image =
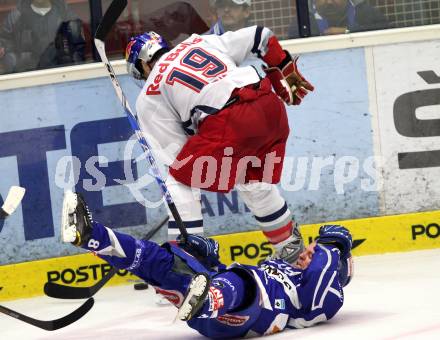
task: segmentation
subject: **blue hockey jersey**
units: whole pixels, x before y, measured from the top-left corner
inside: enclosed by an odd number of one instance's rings
[[[297,269],[282,260],[267,261],[257,267],[235,264],[226,269],[222,268],[218,273],[204,267],[200,261],[176,246],[167,244],[162,247],[153,242],[142,240],[137,240],[130,236],[112,230],[94,221],[91,240],[95,242],[89,242],[83,247],[92,251],[115,267],[128,270],[153,285],[172,302],[180,307],[192,276],[192,272],[204,272],[213,277],[212,283],[228,271],[245,273],[246,278],[237,281],[241,285],[245,285],[244,289],[240,289],[243,295],[249,295],[246,304],[216,316],[202,314],[189,320],[188,325],[207,337],[221,339],[257,335],[273,334],[287,328],[304,328],[332,318],[343,304],[343,293],[338,274],[339,250],[334,246],[317,244],[310,265],[304,270]],[[226,281],[224,275],[223,282],[232,287],[231,282]],[[237,295],[238,287],[232,289]]]
[[[258,293],[255,302],[246,310],[226,314],[214,319],[202,318],[194,318],[188,322],[189,326],[197,330],[202,334],[211,338],[230,338],[256,335],[267,335],[279,332],[286,328],[303,328],[328,320],[333,317],[343,304],[343,294],[342,287],[338,279],[338,273],[339,249],[318,244],[315,248],[315,253],[309,266],[304,270],[296,269],[287,263],[281,260],[266,261],[258,267],[239,265],[235,265],[252,273],[258,287]]]

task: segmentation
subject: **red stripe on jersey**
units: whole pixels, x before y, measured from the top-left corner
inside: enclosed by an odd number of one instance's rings
[[[278,40],[275,36],[273,36],[269,38],[267,46],[267,52],[262,59],[267,63],[269,67],[278,66],[283,61],[286,56],[286,52],[284,52]]]

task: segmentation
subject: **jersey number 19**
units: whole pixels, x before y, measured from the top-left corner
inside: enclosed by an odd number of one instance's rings
[[[180,64],[186,68],[174,67],[169,74],[166,80],[168,84],[173,85],[177,82],[199,93],[208,82],[204,79],[196,75],[199,74],[205,78],[212,78],[216,77],[227,70],[227,66],[216,57],[200,48],[196,47],[189,50],[187,54],[181,59]]]

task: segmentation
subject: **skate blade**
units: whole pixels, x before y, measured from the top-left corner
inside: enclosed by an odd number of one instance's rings
[[[76,194],[69,190],[65,192],[63,202],[61,222],[61,239],[63,242],[70,243],[75,241],[76,237],[76,230],[74,218],[75,218],[74,212],[77,205],[77,198]]]
[[[176,318],[182,321],[186,321],[190,320],[203,303],[205,298],[208,293],[210,280],[206,274],[199,274],[191,281],[189,290],[187,295],[184,301],[178,311]]]

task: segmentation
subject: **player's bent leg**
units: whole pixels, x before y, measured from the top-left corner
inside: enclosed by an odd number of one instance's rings
[[[274,247],[275,251],[274,257],[279,258],[293,264],[297,259],[299,255],[304,249],[304,243],[298,225],[294,219],[286,202],[279,192],[278,188],[274,184],[264,183],[247,184],[237,185],[236,187],[242,199],[253,213],[263,233]]]
[[[186,321],[195,315],[198,317],[207,318],[215,318],[239,307],[245,298],[245,283],[243,279],[232,271],[228,271],[217,275],[212,280],[199,278],[200,283],[193,280],[190,292],[194,289],[194,296],[200,301],[188,301],[188,308],[182,308],[182,320]],[[186,307],[185,304],[181,307]]]
[[[188,291],[182,304],[179,309],[178,314],[178,318],[183,321],[188,321],[203,308],[207,296],[210,291],[210,278],[207,274],[201,273],[195,275],[190,282]]]
[[[125,269],[151,284],[161,289],[169,296],[173,295],[173,302],[179,306],[182,301],[192,277],[196,271],[192,269],[171,250],[171,245],[167,248],[146,240],[138,240],[129,235],[123,234],[106,227],[99,223],[92,220],[92,217],[82,196],[71,192],[66,192],[63,204],[62,231],[62,238],[64,242],[68,242],[93,252],[113,266],[119,269]],[[202,266],[196,269],[203,270]]]
[[[211,282],[203,304],[199,308],[193,317],[187,322],[190,327],[197,330],[201,334],[210,338],[217,339],[231,338],[236,338],[245,336],[254,324],[260,315],[261,311],[258,288],[253,275],[241,266],[237,266],[219,274],[214,277]]]
[[[172,175],[168,175],[166,182],[167,187],[172,197],[186,228],[190,234],[203,234],[203,219],[201,209],[201,197],[200,190],[196,188],[191,188],[183,184],[176,181]],[[169,221],[168,224],[168,230],[169,240],[175,240],[177,235],[179,235],[180,231],[171,213],[168,208]]]

